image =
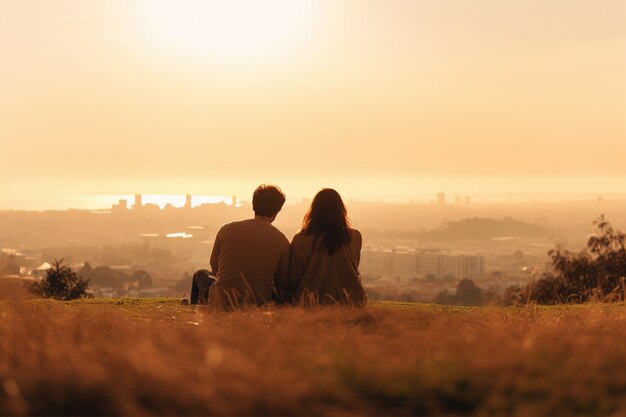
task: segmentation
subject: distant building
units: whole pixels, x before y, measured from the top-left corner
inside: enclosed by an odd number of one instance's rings
[[[484,270],[484,262],[483,257],[478,255],[454,252],[424,251],[417,251],[409,249],[404,250],[363,250],[362,253],[360,269],[362,273],[379,276],[390,276],[407,278],[433,276],[437,278],[451,277],[457,279],[482,277]]]
[[[139,209],[143,206],[142,201],[142,195],[140,194],[136,194],[135,197],[134,208],[135,210]]]
[[[466,205],[470,205],[471,201],[471,197],[469,196],[465,196],[465,203]]]
[[[453,277],[457,279],[470,278],[474,278],[482,276],[484,272],[484,260],[482,256],[460,253],[450,253],[430,251],[425,251],[417,255],[416,267],[418,275],[424,276],[431,275],[437,278]]]
[[[165,235],[165,239],[161,241],[164,243],[163,248],[168,249],[171,253],[175,255],[188,256],[193,253],[193,235],[185,232],[179,232],[175,233],[170,233]]]
[[[117,202],[119,203],[112,206],[112,210],[115,211],[120,211],[127,210],[128,208],[128,203],[126,199],[121,199]]]
[[[163,249],[168,251],[174,255],[205,262],[210,258],[213,246],[213,240],[207,237],[208,234],[199,229],[191,229],[200,232],[196,235],[186,232],[181,232],[165,234],[146,233],[140,235],[141,241],[143,246],[153,249]]]
[[[415,251],[411,250],[404,250],[400,251],[392,251],[392,270],[393,276],[402,277],[413,277],[417,276],[416,261],[417,260],[416,256]]]
[[[192,208],[192,195],[186,195],[186,200],[184,208],[188,209]]]
[[[393,267],[393,253],[389,250],[363,250],[361,256],[360,268],[361,272],[373,275],[379,276],[392,275]]]
[[[437,204],[440,205],[445,205],[446,203],[445,194],[442,192],[438,193],[437,194]]]

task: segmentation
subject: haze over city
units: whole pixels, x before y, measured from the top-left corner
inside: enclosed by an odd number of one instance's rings
[[[621,0],[528,2],[392,1],[265,1],[261,8],[253,2],[86,1],[0,1],[0,51],[2,90],[0,97],[0,209],[98,208],[110,205],[97,196],[124,194],[236,195],[248,200],[253,187],[264,182],[281,184],[291,202],[312,196],[322,186],[334,186],[348,198],[371,201],[406,201],[442,191],[461,194],[572,193],[604,194],[623,193],[626,188],[626,4]],[[75,197],[86,193],[92,202]]]

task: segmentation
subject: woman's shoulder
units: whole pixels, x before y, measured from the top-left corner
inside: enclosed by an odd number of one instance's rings
[[[304,232],[300,231],[295,235],[291,241],[290,246],[293,253],[307,253],[311,251],[313,247],[313,236]]]
[[[351,229],[351,241],[350,245],[355,248],[359,252],[362,246],[362,236],[359,230],[355,229]]]
[[[298,231],[300,232],[296,233],[292,239],[292,244],[295,243],[306,241],[312,238],[312,235],[303,231]]]

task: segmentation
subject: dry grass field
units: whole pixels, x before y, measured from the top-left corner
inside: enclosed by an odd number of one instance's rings
[[[459,415],[626,415],[626,307],[622,304],[593,304],[580,306],[508,308],[498,307],[464,308],[414,304],[374,303],[364,309],[324,308],[307,310],[296,308],[272,308],[226,313],[179,305],[175,299],[138,300],[131,299],[64,302],[26,298],[5,289],[0,298],[0,415]]]

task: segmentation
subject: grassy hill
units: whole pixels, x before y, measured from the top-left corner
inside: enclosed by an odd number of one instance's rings
[[[623,342],[626,308],[623,304],[597,304],[555,307],[450,307],[422,304],[376,302],[364,309],[327,308],[308,310],[297,308],[266,308],[230,313],[215,312],[202,307],[181,306],[173,299],[128,299],[61,302],[13,297],[0,301],[0,414],[91,415],[187,414],[248,415],[572,415],[622,415],[626,413],[626,373],[622,371],[626,353]]]
[[[418,236],[427,241],[440,241],[473,240],[514,237],[523,238],[551,237],[554,233],[549,229],[542,226],[510,218],[497,219],[489,218],[468,218],[458,221],[448,222],[433,230],[423,232]]]

